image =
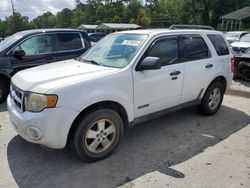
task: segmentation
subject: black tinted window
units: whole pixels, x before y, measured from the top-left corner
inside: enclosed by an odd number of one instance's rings
[[[160,58],[160,63],[161,61],[162,66],[173,63],[174,62],[177,60],[178,60],[178,43],[177,38],[165,38],[167,39],[162,39],[156,42],[149,52],[147,56],[158,57]]]
[[[80,36],[78,33],[64,33],[60,34],[57,34],[58,38],[58,51],[61,51],[74,50],[82,48],[82,44]]]
[[[227,45],[224,39],[221,35],[211,34],[212,35],[207,35],[210,40],[212,43],[216,51],[219,56],[226,55],[230,54],[229,53],[229,50]]]
[[[186,35],[185,37],[184,35],[182,42],[183,40],[183,47],[182,45],[183,52],[183,56],[184,60],[188,61],[195,60],[204,59],[209,57],[209,53],[208,48],[205,42],[201,36],[197,35]]]

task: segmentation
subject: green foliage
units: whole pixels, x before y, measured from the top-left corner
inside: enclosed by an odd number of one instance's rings
[[[76,4],[75,9],[71,10],[66,8],[59,12],[55,15],[48,11],[29,22],[28,17],[23,16],[19,13],[16,13],[12,16],[8,17],[4,20],[0,20],[0,37],[4,37],[12,34],[18,31],[34,28],[53,28],[57,27],[62,28],[76,28],[83,24],[99,24],[104,22],[123,23],[136,23],[145,27],[168,27],[173,24],[193,24],[210,25],[216,28],[220,25],[220,17],[225,14],[246,6],[250,6],[250,0],[87,0],[85,4],[80,0],[75,0]],[[245,29],[250,28],[250,22],[247,18],[242,25],[245,26]]]
[[[103,23],[102,21],[98,19],[95,23],[97,25],[99,25]]]
[[[70,28],[72,24],[72,11],[69,9],[66,8],[61,11],[62,12],[57,13],[57,22],[56,27],[61,28]]]
[[[121,18],[118,16],[116,14],[112,20],[113,23],[121,23]]]
[[[149,16],[147,16],[146,11],[145,9],[140,9],[137,19],[137,21],[136,21],[138,25],[145,26],[149,26],[151,22],[151,21]]]

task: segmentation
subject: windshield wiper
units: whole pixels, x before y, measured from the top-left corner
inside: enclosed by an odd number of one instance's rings
[[[82,61],[88,63],[90,63],[96,65],[102,66],[104,65],[100,63],[93,60],[88,60],[81,58]]]

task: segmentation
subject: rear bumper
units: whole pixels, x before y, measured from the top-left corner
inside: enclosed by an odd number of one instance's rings
[[[8,96],[7,103],[10,121],[12,125],[18,134],[24,139],[29,142],[44,145],[51,148],[58,149],[64,148],[66,144],[69,130],[75,118],[79,112],[76,111],[69,108],[63,107],[56,108],[46,109],[41,112],[37,113],[27,112],[21,113],[16,109],[11,100],[10,96]]]

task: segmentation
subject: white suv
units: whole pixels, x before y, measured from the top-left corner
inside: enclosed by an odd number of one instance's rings
[[[78,59],[58,62],[22,71],[18,73],[12,78],[11,91],[7,101],[10,120],[13,126],[21,137],[30,142],[40,144],[52,148],[64,148],[68,143],[81,159],[89,161],[95,161],[108,156],[114,151],[122,137],[124,129],[137,123],[164,113],[192,105],[196,105],[199,111],[206,115],[211,115],[217,112],[221,105],[224,93],[232,81],[234,62],[233,55],[229,53],[228,45],[221,32],[208,30],[178,30],[159,29],[155,30],[141,30],[120,32],[108,35]]]

